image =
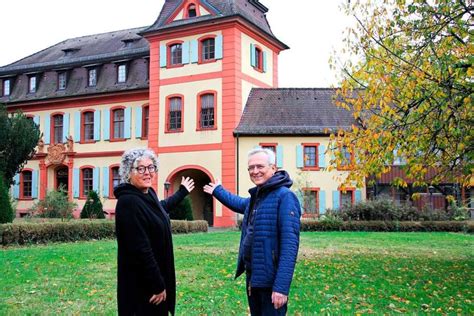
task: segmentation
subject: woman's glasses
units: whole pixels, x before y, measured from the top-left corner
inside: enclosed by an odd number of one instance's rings
[[[134,169],[140,174],[144,174],[148,169],[149,173],[153,173],[156,172],[157,168],[155,165],[151,165],[147,166],[139,166],[132,169]]]

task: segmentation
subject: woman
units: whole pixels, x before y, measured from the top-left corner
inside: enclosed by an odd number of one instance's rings
[[[119,172],[121,177],[122,183],[115,188],[114,195],[118,199],[116,207],[116,231],[118,247],[118,281],[117,288],[118,310],[119,315],[163,315],[174,314],[175,307],[176,287],[174,262],[170,220],[167,213],[182,200],[194,187],[194,181],[187,177],[183,177],[179,190],[172,196],[160,202],[152,186],[157,170],[158,162],[155,153],[148,149],[130,149],[123,154]]]

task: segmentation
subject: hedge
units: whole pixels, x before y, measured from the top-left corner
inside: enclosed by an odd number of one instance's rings
[[[399,221],[323,221],[312,219],[301,219],[301,231],[360,231],[383,232],[455,232],[474,233],[474,221]]]
[[[17,222],[0,225],[0,244],[4,246],[9,245],[15,245],[34,244],[56,242],[71,242],[83,240],[93,240],[115,238],[115,222],[110,220],[72,220],[64,222],[53,221],[43,222]],[[202,220],[198,221],[184,221],[172,220],[172,233],[208,232],[208,223]]]

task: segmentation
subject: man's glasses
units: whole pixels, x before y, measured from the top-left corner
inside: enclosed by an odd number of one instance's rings
[[[155,165],[151,165],[147,166],[139,166],[132,169],[134,169],[140,174],[144,174],[148,169],[149,173],[153,173],[156,172],[157,168]]]
[[[257,164],[259,165],[254,165],[248,166],[247,170],[250,172],[254,170],[255,168],[257,171],[261,171],[270,165],[263,165]]]

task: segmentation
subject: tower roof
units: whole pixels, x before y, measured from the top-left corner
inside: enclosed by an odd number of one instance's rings
[[[273,34],[266,17],[267,8],[257,0],[200,0],[199,2],[210,14],[203,15],[190,18],[171,20],[174,15],[183,8],[183,0],[167,0],[164,5],[156,21],[148,28],[141,33],[145,34],[152,33],[185,26],[220,20],[233,17],[239,17],[249,22],[260,30],[279,42],[284,48],[288,48],[285,44],[281,43]]]

